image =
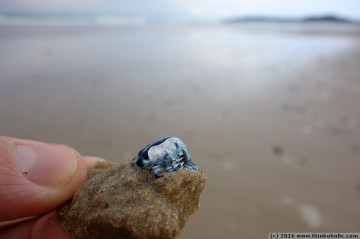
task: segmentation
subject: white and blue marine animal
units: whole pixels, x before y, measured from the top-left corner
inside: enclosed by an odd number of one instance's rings
[[[162,169],[166,172],[176,171],[180,169],[181,167],[185,167],[196,170],[200,170],[198,166],[191,160],[191,156],[187,148],[183,142],[179,138],[175,137],[165,137],[160,139],[159,139],[152,142],[139,152],[137,157],[135,157],[132,166],[136,165],[140,167],[150,167],[149,172],[150,174],[153,170],[156,178],[163,177],[159,173]]]

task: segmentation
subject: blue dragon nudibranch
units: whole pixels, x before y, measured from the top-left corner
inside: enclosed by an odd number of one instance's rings
[[[180,169],[181,167],[185,167],[196,170],[200,170],[198,166],[191,160],[191,156],[187,148],[183,142],[179,138],[175,137],[165,137],[160,139],[159,139],[152,142],[139,152],[137,157],[135,157],[132,166],[137,165],[140,167],[147,167],[151,166],[148,173],[151,173],[154,169],[154,174],[156,178],[163,177],[159,173],[162,169],[166,172],[176,171]]]

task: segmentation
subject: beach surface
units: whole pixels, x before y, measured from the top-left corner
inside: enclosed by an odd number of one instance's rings
[[[346,23],[321,23],[267,23],[159,25],[113,26],[73,25],[0,25],[0,131],[2,135],[70,145],[82,154],[102,157],[112,161],[125,162],[131,159],[147,144],[155,139],[166,136],[177,136],[185,142],[194,160],[209,177],[200,199],[200,208],[188,221],[179,238],[267,238],[268,232],[358,232],[360,224],[360,25]]]

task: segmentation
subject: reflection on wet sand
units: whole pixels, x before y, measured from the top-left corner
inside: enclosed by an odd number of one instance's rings
[[[68,144],[78,149],[82,154],[99,156],[116,161],[126,161],[132,158],[145,143],[164,136],[176,136],[184,140],[196,162],[208,174],[208,181],[202,196],[200,210],[190,218],[180,238],[265,238],[270,231],[292,232],[325,231],[357,231],[360,226],[359,189],[360,143],[360,80],[360,49],[358,45],[360,37],[360,26],[348,24],[335,25],[318,23],[314,28],[311,24],[282,24],[206,26],[184,26],[172,27],[160,26],[122,27],[58,26],[54,28],[43,26],[14,27],[0,26],[0,83],[1,133],[5,135]]]

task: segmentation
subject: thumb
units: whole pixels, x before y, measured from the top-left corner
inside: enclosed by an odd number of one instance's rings
[[[76,150],[64,145],[49,144],[40,142],[4,137],[0,136],[0,220],[10,220],[18,218],[42,214],[52,210],[72,197],[78,187],[85,181],[87,168],[85,161]]]

